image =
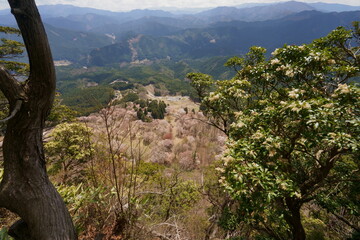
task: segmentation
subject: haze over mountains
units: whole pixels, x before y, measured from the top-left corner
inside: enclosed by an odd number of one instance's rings
[[[114,12],[89,8],[84,8],[67,5],[50,5],[38,6],[47,29],[55,60],[67,60],[84,65],[97,65],[101,66],[115,63],[162,59],[170,59],[179,60],[183,58],[193,59],[217,56],[230,56],[246,53],[249,47],[253,45],[260,45],[272,50],[285,44],[298,44],[307,43],[316,38],[322,37],[338,26],[350,27],[352,21],[360,20],[360,7],[335,4],[316,3],[308,4],[300,2],[291,1],[274,4],[263,4],[243,5],[235,7],[220,7],[190,14],[183,14],[186,10],[176,11],[152,10],[134,10],[130,12]],[[0,25],[16,25],[8,10],[0,10]]]

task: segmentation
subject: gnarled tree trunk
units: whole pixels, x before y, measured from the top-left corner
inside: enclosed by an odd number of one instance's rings
[[[48,240],[72,240],[77,238],[71,218],[62,199],[48,178],[46,171],[42,139],[42,134],[45,120],[50,110],[54,97],[56,80],[54,67],[50,49],[44,28],[34,0],[8,0],[11,10],[15,17],[22,34],[29,58],[30,64],[30,77],[25,83],[20,83],[9,74],[0,66],[0,89],[9,101],[10,110],[16,110],[15,114],[8,122],[3,145],[4,163],[4,172],[3,179],[0,185],[0,205],[19,215],[24,220],[15,225],[11,231],[15,239]]]

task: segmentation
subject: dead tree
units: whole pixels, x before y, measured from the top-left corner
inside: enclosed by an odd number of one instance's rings
[[[4,172],[3,179],[0,185],[0,207],[4,207],[19,215],[22,220],[13,225],[10,232],[17,239],[46,240],[72,240],[77,238],[71,218],[62,199],[48,178],[46,170],[42,139],[42,134],[45,120],[49,113],[53,102],[56,84],[55,70],[47,37],[34,0],[8,0],[12,13],[15,17],[23,38],[29,58],[30,68],[30,75],[26,82],[20,83],[7,72],[4,68],[0,66],[0,89],[8,100],[11,112],[7,124],[7,128],[3,144],[4,164]]]

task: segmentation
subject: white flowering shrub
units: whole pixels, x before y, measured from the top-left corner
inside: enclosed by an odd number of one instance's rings
[[[325,37],[308,44],[300,46],[285,46],[274,51],[269,59],[265,59],[265,49],[258,47],[251,48],[249,53],[243,58],[232,57],[226,64],[235,69],[237,73],[233,79],[222,81],[213,81],[210,76],[199,73],[188,74],[202,101],[202,107],[208,116],[213,119],[214,125],[222,129],[228,136],[227,150],[223,156],[223,167],[218,167],[217,171],[221,174],[219,181],[235,200],[239,201],[239,208],[236,213],[238,220],[279,239],[305,239],[306,235],[301,221],[300,212],[305,203],[312,201],[329,211],[336,212],[341,205],[342,210],[356,216],[360,213],[356,198],[351,199],[344,197],[359,179],[360,115],[360,87],[350,81],[354,77],[359,76],[360,64],[359,35],[359,25],[355,23],[353,31],[338,28]]]

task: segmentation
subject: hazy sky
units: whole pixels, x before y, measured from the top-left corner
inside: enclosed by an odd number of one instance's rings
[[[254,3],[266,3],[284,1],[282,0],[36,0],[37,5],[60,4],[69,4],[84,7],[89,7],[101,9],[105,9],[113,11],[126,11],[134,9],[139,9],[152,8],[150,9],[165,7],[192,8],[201,8],[221,6],[229,6],[238,5],[251,2]],[[317,2],[338,3],[352,5],[356,6],[360,6],[359,0],[298,0],[304,2]],[[0,9],[8,8],[7,1],[0,1]]]

